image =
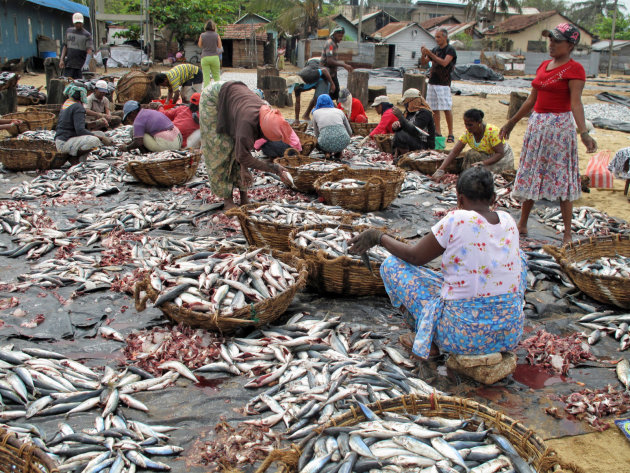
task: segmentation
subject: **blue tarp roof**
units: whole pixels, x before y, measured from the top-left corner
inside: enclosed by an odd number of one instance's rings
[[[69,13],[73,13],[77,12],[82,13],[85,17],[89,17],[89,9],[87,6],[67,0],[27,0],[28,2],[51,8],[64,11]]]

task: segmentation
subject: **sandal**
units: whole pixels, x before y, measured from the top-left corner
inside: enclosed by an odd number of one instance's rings
[[[454,143],[454,135],[448,135],[446,142],[449,143]]]

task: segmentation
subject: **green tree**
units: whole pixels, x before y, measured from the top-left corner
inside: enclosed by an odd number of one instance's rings
[[[522,4],[523,7],[530,7],[537,8],[541,12],[550,11],[554,10],[561,14],[565,14],[566,15],[569,11],[569,7],[565,0],[524,0]]]
[[[319,22],[319,18],[323,13],[323,0],[253,0],[249,6],[249,11],[258,12],[268,9],[279,12],[277,16],[272,20],[270,26],[288,34],[295,35],[305,38],[312,34],[316,34]]]
[[[570,11],[569,17],[577,24],[588,29],[594,28],[600,17],[603,15],[607,17],[612,15],[615,3],[614,0],[584,0],[574,4]],[[618,4],[618,12],[625,8],[622,4]]]
[[[141,10],[141,5],[140,0],[106,0],[104,5],[106,13],[115,14],[139,14]]]
[[[618,13],[616,21],[615,32],[615,39],[622,40],[630,40],[630,16],[625,16],[621,13]],[[595,26],[594,31],[601,39],[610,39],[612,31],[612,15],[608,17],[601,16]]]
[[[497,12],[507,11],[509,7],[521,12],[521,4],[520,0],[470,0],[466,8],[466,14],[467,18],[476,18],[480,13],[487,17],[492,22]]]

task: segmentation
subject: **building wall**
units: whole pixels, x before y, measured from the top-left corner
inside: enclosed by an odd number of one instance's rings
[[[435,39],[430,35],[417,26],[413,26],[404,30],[385,41],[386,44],[395,44],[395,55],[394,66],[397,67],[411,68],[418,67],[418,63],[421,55],[420,50],[423,45],[429,49],[436,47]]]
[[[417,23],[421,23],[435,17],[447,15],[453,15],[462,23],[466,21],[465,12],[465,6],[445,5],[418,5],[411,15],[411,20]]]
[[[58,41],[62,45],[66,28],[71,26],[71,14],[69,13],[40,6],[32,3],[26,3],[21,0],[0,0],[0,58],[6,58],[11,59],[15,58],[37,56],[37,36],[42,35]],[[89,28],[89,20],[86,19],[86,27]]]
[[[362,29],[361,33],[367,35],[371,35],[391,22],[391,17],[385,13],[381,13],[369,19],[362,22]],[[358,29],[358,23],[357,26]]]
[[[264,44],[259,41],[256,44],[257,62],[255,56],[253,56],[253,45],[251,41],[241,40],[233,40],[232,67],[242,67],[247,68],[261,66],[264,64]]]
[[[342,18],[337,18],[334,22],[338,25],[343,27],[345,30],[345,37],[349,37],[353,41],[357,41],[358,34],[357,27],[351,23]]]

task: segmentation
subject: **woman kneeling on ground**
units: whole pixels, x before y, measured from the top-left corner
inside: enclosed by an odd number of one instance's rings
[[[458,209],[451,212],[439,222],[415,245],[405,244],[376,229],[368,229],[353,239],[350,251],[361,254],[379,243],[392,254],[381,266],[381,275],[392,304],[412,316],[416,333],[401,337],[401,342],[422,358],[437,354],[437,349],[453,354],[468,355],[482,355],[513,350],[522,336],[524,317],[522,309],[527,269],[523,256],[519,249],[519,236],[515,221],[504,211],[493,212],[490,208],[495,200],[493,177],[488,170],[477,167],[462,172],[457,184]],[[423,266],[438,256],[442,257],[441,274]]]
[[[433,175],[433,179],[439,181],[448,167],[468,144],[471,148],[465,155],[463,166],[464,170],[471,167],[482,166],[495,173],[514,169],[514,154],[509,144],[499,137],[500,129],[494,125],[483,122],[484,115],[483,111],[476,109],[469,109],[464,114],[464,124],[467,131],[459,139],[440,167]]]
[[[133,124],[133,140],[126,144],[120,146],[120,150],[127,151],[137,148],[146,149],[151,152],[156,152],[170,150],[177,150],[181,149],[183,141],[183,137],[180,131],[174,124],[169,117],[159,111],[150,109],[142,109],[139,102],[131,100],[125,103],[123,109],[123,124]]]

